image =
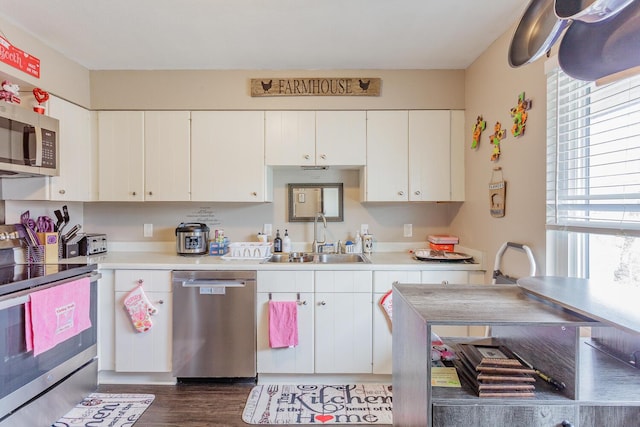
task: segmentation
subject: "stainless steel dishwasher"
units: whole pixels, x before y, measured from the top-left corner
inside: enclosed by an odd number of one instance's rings
[[[226,378],[256,378],[256,271],[198,271],[173,271],[173,376],[187,379]]]

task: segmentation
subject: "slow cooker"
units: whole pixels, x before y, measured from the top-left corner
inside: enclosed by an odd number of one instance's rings
[[[208,253],[209,228],[206,224],[200,223],[181,223],[176,229],[176,246],[178,255],[203,255]]]

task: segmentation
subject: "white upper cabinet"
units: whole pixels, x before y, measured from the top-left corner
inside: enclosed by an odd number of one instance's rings
[[[367,132],[367,165],[364,174],[363,201],[464,201],[464,112],[445,110],[411,110],[409,111],[368,111]]]
[[[366,187],[367,201],[408,201],[408,111],[367,111],[367,161],[365,185]]]
[[[264,162],[264,111],[198,111],[192,113],[192,140],[191,169],[192,173],[191,192],[191,200],[197,201],[260,202],[268,200],[266,168]]]
[[[99,201],[189,201],[189,169],[190,131],[189,112],[181,111],[100,111],[98,116],[99,178]]]
[[[99,201],[144,201],[144,111],[99,111],[98,119]]]
[[[409,168],[410,198],[415,201],[428,200],[450,200],[450,130],[451,126],[450,111],[409,111]]]
[[[364,166],[366,162],[366,111],[316,111],[316,165],[342,166]]]
[[[316,117],[314,111],[265,111],[265,165],[290,166],[315,165],[316,160],[315,149]]]
[[[363,166],[366,161],[366,111],[266,111],[265,116],[265,164],[271,166]]]
[[[67,201],[94,201],[97,197],[97,188],[96,159],[97,145],[91,128],[95,123],[92,112],[86,109],[64,100],[51,96],[49,100],[49,115],[59,120],[60,162],[60,176],[50,177],[50,200]]]
[[[144,118],[145,122],[144,130],[145,134],[145,201],[190,201],[190,111],[147,111]]]

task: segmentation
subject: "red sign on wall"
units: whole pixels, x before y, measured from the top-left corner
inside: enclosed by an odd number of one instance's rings
[[[40,78],[40,60],[37,58],[19,49],[12,45],[4,38],[0,35],[0,61],[5,63],[24,72],[37,78]]]

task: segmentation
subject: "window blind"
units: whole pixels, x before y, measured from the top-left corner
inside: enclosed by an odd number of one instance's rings
[[[547,219],[547,228],[581,232],[640,236],[640,75],[603,86],[596,86],[594,82],[586,82],[573,79],[557,68],[547,73]]]

